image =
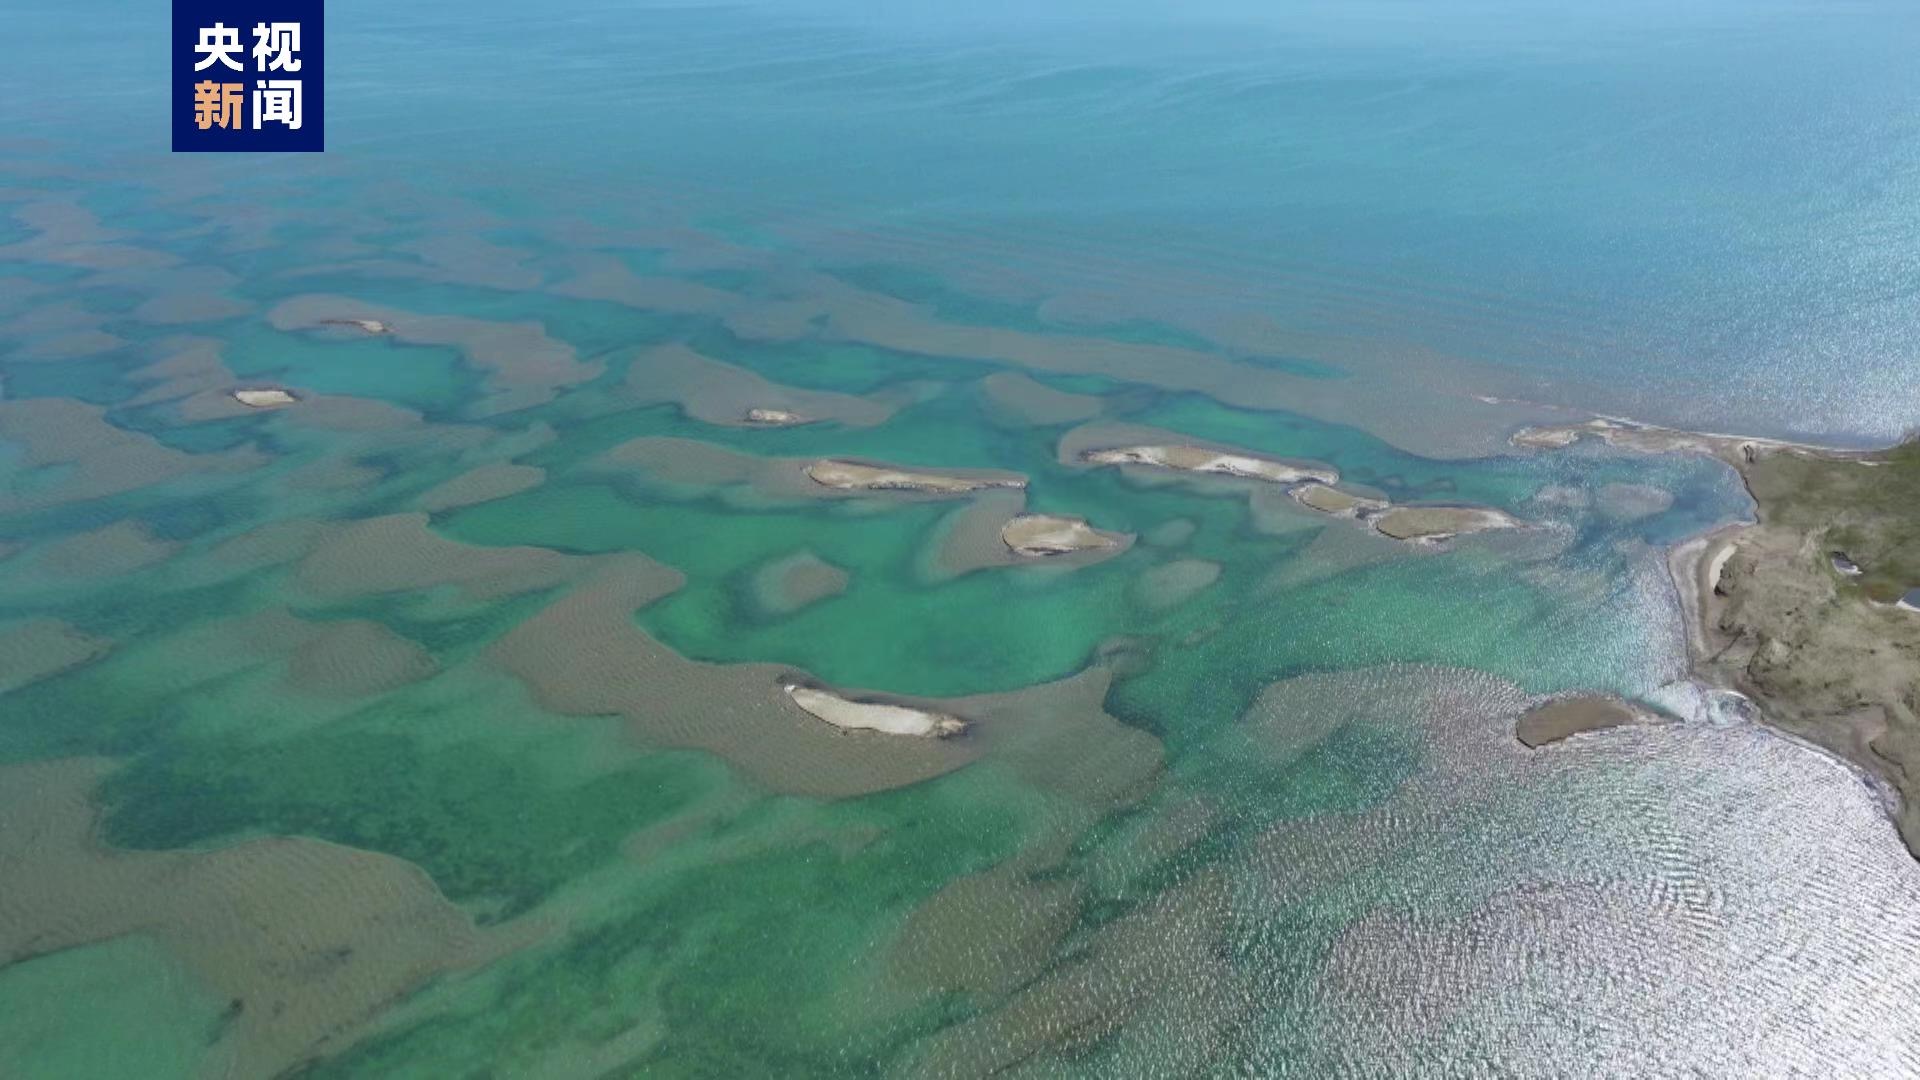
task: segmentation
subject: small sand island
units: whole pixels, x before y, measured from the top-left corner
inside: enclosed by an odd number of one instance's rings
[[[393,333],[392,325],[382,320],[369,318],[326,318],[320,320],[320,325],[349,327],[358,329],[370,335],[381,335]]]
[[[1716,530],[1676,547],[1668,565],[1680,592],[1696,671],[1704,681],[1735,690],[1756,704],[1760,719],[1840,755],[1876,776],[1900,796],[1896,823],[1910,850],[1920,855],[1920,622],[1896,606],[1920,581],[1920,441],[1914,437],[1884,452],[1855,453],[1800,446],[1775,440],[1694,433],[1603,419],[1553,428],[1526,429],[1512,437],[1516,446],[1555,447],[1593,436],[1621,448],[1653,452],[1680,450],[1711,454],[1736,468],[1755,502],[1758,521]]]
[[[1501,511],[1485,507],[1408,505],[1391,507],[1366,517],[1367,522],[1380,533],[1394,539],[1418,543],[1436,543],[1456,536],[1497,529],[1515,528],[1521,523]]]
[[[1354,517],[1385,509],[1389,504],[1384,500],[1362,497],[1321,482],[1309,482],[1297,486],[1289,493],[1298,501],[1311,509],[1334,516]]]
[[[812,419],[788,410],[762,407],[753,407],[746,410],[745,417],[746,422],[756,426],[775,427],[796,426],[812,423]]]
[[[250,388],[233,390],[231,395],[235,400],[246,406],[260,409],[280,407],[297,403],[297,399],[289,391],[273,388]]]
[[[948,496],[992,489],[1023,489],[1026,485],[1024,478],[1008,476],[944,474],[825,458],[804,468],[807,476],[820,485],[838,490],[861,491],[897,491]]]
[[[1387,500],[1359,495],[1316,481],[1295,485],[1288,492],[1295,500],[1311,509],[1331,516],[1351,518],[1392,539],[1415,544],[1436,545],[1457,536],[1492,530],[1520,527],[1522,523],[1504,512],[1486,507],[1458,505],[1395,505]]]
[[[966,731],[967,722],[948,714],[901,705],[853,700],[819,688],[789,682],[784,688],[789,698],[805,712],[842,730],[864,730],[890,735],[930,738],[946,738]]]
[[[1515,724],[1515,738],[1524,745],[1533,749],[1563,740],[1577,734],[1627,725],[1650,722],[1652,718],[1648,713],[1620,699],[1602,695],[1580,695],[1553,699],[1535,706],[1522,715]]]
[[[1338,482],[1338,474],[1330,469],[1314,466],[1293,464],[1248,453],[1230,452],[1190,445],[1140,445],[1081,451],[1081,460],[1098,465],[1133,465],[1200,473],[1215,474],[1282,484],[1292,484],[1310,480],[1329,485]]]
[[[1008,548],[1019,555],[1038,558],[1092,550],[1112,549],[1124,542],[1124,537],[1093,528],[1083,518],[1042,514],[1022,514],[1011,519],[1001,528],[1001,536]]]

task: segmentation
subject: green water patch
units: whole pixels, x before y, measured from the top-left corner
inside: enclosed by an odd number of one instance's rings
[[[992,867],[1032,842],[1048,820],[1046,801],[999,769],[976,768],[903,790],[834,803],[764,798],[714,818],[667,849],[624,868],[562,941],[517,955],[464,986],[448,986],[415,1009],[424,1016],[318,1067],[318,1076],[425,1076],[476,1069],[536,1072],[540,1062],[566,1061],[619,1035],[632,1054],[620,1067],[650,1076],[871,1075],[904,1044],[935,1029],[952,1014],[938,999],[887,985],[880,949],[904,914],[955,877]]]
[[[209,1050],[221,1032],[228,1004],[212,995],[150,938],[134,935],[35,957],[0,969],[0,1075],[19,1078],[87,1078],[91,1080],[180,1080],[205,1075]]]
[[[689,754],[658,754],[583,771],[580,739],[592,738],[590,726],[535,723],[531,706],[487,680],[469,680],[457,671],[423,685],[387,695],[354,715],[319,728],[267,740],[175,738],[136,759],[102,786],[103,840],[122,847],[156,849],[198,846],[227,837],[261,832],[310,836],[395,855],[422,866],[447,895],[491,919],[526,912],[558,887],[614,858],[623,839],[690,806],[724,779],[724,770],[711,758]]]

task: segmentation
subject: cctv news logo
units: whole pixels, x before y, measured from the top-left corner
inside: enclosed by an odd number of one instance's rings
[[[176,152],[316,152],[324,150],[324,29],[322,0],[174,0],[172,55],[172,149]]]

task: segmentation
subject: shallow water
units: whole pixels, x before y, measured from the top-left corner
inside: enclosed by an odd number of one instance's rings
[[[48,89],[71,13],[29,2],[0,53],[0,99],[15,103],[0,156],[0,868],[0,979],[0,1072],[9,1075],[849,1075],[1916,1074],[1920,872],[1855,774],[1757,727],[1693,715],[1665,546],[1750,510],[1733,474],[1704,458],[1510,450],[1511,429],[1585,409],[1716,428],[1872,443],[1911,423],[1914,229],[1913,13],[1896,6],[1719,5],[1552,16],[1500,4],[1056,9],[633,7],[581,2],[555,12],[330,5],[330,151],[321,157],[218,160],[161,155],[155,12],[128,6],[90,46],[103,73]],[[1502,509],[1525,527],[1418,547],[1306,509],[1270,485],[1084,467],[1070,449],[1146,429],[1324,465],[1372,497]],[[952,500],[823,497],[796,469],[823,456],[1020,473],[1028,489]],[[837,732],[784,700],[793,677],[937,704],[972,725],[941,743]],[[1577,689],[1664,702],[1684,718],[1525,751],[1510,726],[1531,700]],[[1087,565],[1005,565],[997,524],[1021,505],[1137,537],[1124,552]],[[749,406],[793,407],[823,422],[779,430],[739,423]],[[289,387],[298,405],[253,412],[229,390]],[[324,318],[382,318],[391,335],[322,324]]]

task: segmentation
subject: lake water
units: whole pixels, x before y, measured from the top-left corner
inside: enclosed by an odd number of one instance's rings
[[[128,3],[97,13],[19,0],[0,49],[0,966],[0,1073],[10,1076],[1497,1075],[1907,1075],[1920,1073],[1920,873],[1866,782],[1828,758],[1700,704],[1664,549],[1752,509],[1734,474],[1706,458],[1508,447],[1514,429],[1599,414],[1848,445],[1884,444],[1914,422],[1920,331],[1920,9],[1893,3],[1632,4],[1579,13],[1517,3],[970,5],[329,4],[324,156],[168,155],[164,13]],[[1423,546],[1306,508],[1271,483],[1088,466],[1081,448],[1196,440],[1330,469],[1366,498],[1494,508],[1523,526]],[[1021,474],[1024,492],[824,497],[798,470],[824,456]],[[970,727],[947,741],[837,731],[786,700],[792,678],[950,711]],[[1640,698],[1676,718],[1525,750],[1512,721],[1543,696],[1581,690]],[[1076,516],[1133,539],[1110,559],[1013,565],[995,530],[1019,509]],[[742,422],[747,407],[785,407],[820,422],[776,429]],[[235,388],[288,388],[297,404],[255,411],[230,398]]]

